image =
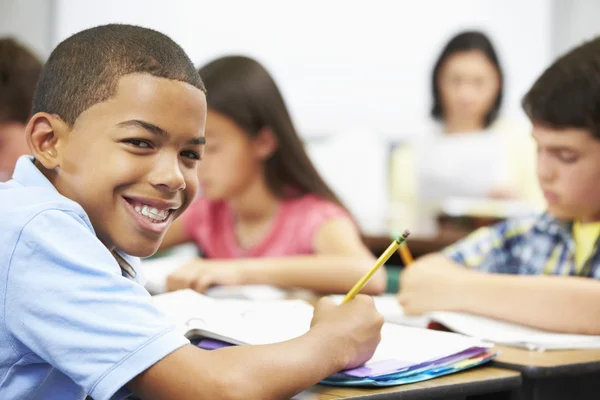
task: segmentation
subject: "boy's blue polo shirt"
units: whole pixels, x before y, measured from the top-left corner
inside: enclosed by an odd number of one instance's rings
[[[87,393],[96,400],[124,398],[129,392],[122,387],[134,377],[179,347],[189,343],[161,313],[153,307],[149,294],[141,285],[123,276],[116,260],[95,235],[89,219],[80,205],[60,195],[28,157],[24,156],[18,160],[12,181],[0,184],[0,399],[83,399]]]

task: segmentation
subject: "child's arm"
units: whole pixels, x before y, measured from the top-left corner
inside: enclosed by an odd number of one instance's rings
[[[267,284],[285,288],[299,287],[325,293],[345,293],[373,266],[375,259],[363,243],[355,226],[349,219],[341,218],[328,221],[321,226],[315,235],[314,244],[316,254],[273,258],[256,258],[217,260],[199,260],[185,266],[169,276],[167,287],[171,290],[191,287],[203,293],[211,285]],[[385,289],[387,281],[385,269],[381,267],[361,292],[369,294],[381,294]]]
[[[548,330],[561,332],[600,335],[600,282],[593,279],[580,277],[491,274],[468,269],[441,254],[434,254],[421,259],[408,269],[403,271],[399,299],[406,313],[415,314],[431,311],[442,310],[468,312]]]
[[[346,366],[354,366],[369,359],[379,342],[382,317],[375,310],[372,299],[362,295],[339,307],[325,298],[315,309],[310,333],[282,344],[260,347],[242,346],[212,353],[193,348],[165,315],[157,310],[148,293],[138,283],[124,277],[114,257],[90,230],[82,215],[60,210],[48,210],[35,216],[22,228],[19,241],[12,250],[11,271],[20,271],[6,275],[4,297],[7,306],[3,308],[2,332],[13,345],[15,360],[33,354],[44,365],[50,365],[65,375],[94,398],[111,398],[127,382],[146,399],[282,398],[305,388]],[[36,268],[22,268],[29,265]]]
[[[360,296],[339,308],[327,299],[317,305],[311,331],[296,339],[272,345],[258,346],[237,346],[211,351],[204,351],[192,346],[186,346],[172,353],[131,381],[128,386],[132,391],[147,400],[178,399],[287,399],[334,373],[349,366],[357,366],[370,358],[379,342],[383,318],[375,312],[372,300],[365,296]]]

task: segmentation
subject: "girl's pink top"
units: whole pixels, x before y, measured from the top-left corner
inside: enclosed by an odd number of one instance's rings
[[[276,215],[267,233],[257,244],[247,249],[241,248],[237,241],[235,233],[235,218],[232,210],[226,202],[200,198],[196,200],[182,216],[185,232],[201,249],[207,258],[279,257],[284,256],[314,254],[314,237],[320,227],[326,222],[335,218],[349,218],[348,213],[336,204],[311,194],[307,194],[300,197],[282,200]]]

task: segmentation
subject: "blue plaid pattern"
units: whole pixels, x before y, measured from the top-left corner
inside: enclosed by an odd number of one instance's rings
[[[455,261],[468,267],[491,273],[534,275],[563,275],[591,277],[600,280],[600,254],[597,241],[591,256],[583,265],[575,266],[575,244],[572,234],[572,223],[557,220],[549,214],[545,213],[540,215],[510,219],[496,225],[479,229],[467,237],[443,250],[444,254]]]

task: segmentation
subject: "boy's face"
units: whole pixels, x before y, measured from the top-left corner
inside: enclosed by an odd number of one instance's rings
[[[144,74],[132,74],[119,79],[117,94],[107,101],[92,106],[79,116],[70,131],[59,134],[57,147],[59,167],[49,176],[60,193],[79,203],[87,213],[100,240],[109,248],[115,246],[129,254],[142,257],[151,255],[155,252],[173,219],[179,216],[195,197],[198,191],[197,164],[203,150],[206,103],[205,95],[198,89],[188,84]]]
[[[557,130],[534,124],[533,136],[537,144],[537,169],[538,179],[548,204],[548,210],[555,218],[585,222],[600,221],[600,140],[593,138],[591,134],[585,130],[579,129],[565,129]]]

